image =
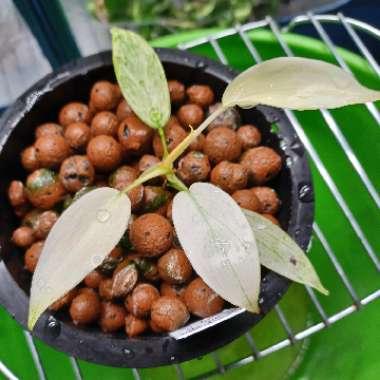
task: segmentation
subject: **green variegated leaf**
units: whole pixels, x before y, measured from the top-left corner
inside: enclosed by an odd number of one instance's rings
[[[67,209],[62,214],[50,232],[44,244],[32,281],[28,325],[29,329],[32,329],[40,316],[51,304],[81,282],[88,273],[101,264],[103,260],[116,245],[126,230],[131,211],[131,204],[129,198],[115,189],[105,187],[93,190],[82,196]]]
[[[141,120],[151,127],[156,129],[165,126],[170,116],[171,110],[168,86],[164,70],[158,56],[147,42],[137,34],[130,31],[118,28],[112,28],[112,46],[113,64],[117,79],[119,85],[123,95],[133,110]]]
[[[329,293],[323,286],[313,266],[307,256],[297,244],[286,232],[261,215],[257,213],[244,209],[243,211],[255,235],[261,264],[271,270],[293,281],[301,283],[313,287],[325,295]]]
[[[380,92],[369,89],[361,85],[354,77],[337,66],[323,61],[311,59],[294,57],[282,57],[269,60],[249,68],[234,79],[225,90],[222,101],[223,105],[230,107],[237,105],[243,108],[249,108],[259,104],[298,110],[310,110],[322,108],[336,108],[352,104],[362,103],[380,100]]]
[[[173,203],[173,222],[180,242],[194,269],[211,288],[222,297],[231,303],[255,313],[259,312],[258,299],[260,284],[260,267],[255,239],[249,224],[241,209],[229,195],[214,185],[206,183],[194,183],[188,191],[183,191],[176,194]]]

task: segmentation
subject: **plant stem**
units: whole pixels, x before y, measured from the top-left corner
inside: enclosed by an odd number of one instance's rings
[[[188,191],[188,189],[184,183],[173,173],[169,173],[167,176],[167,178],[169,185],[179,191]]]
[[[160,138],[163,149],[163,157],[165,160],[168,155],[168,150],[167,143],[164,131],[164,128],[160,127],[162,128],[158,128],[158,131]]]
[[[196,130],[192,130],[188,136],[173,150],[163,162],[168,166],[172,166],[174,162],[187,148],[204,130],[208,127],[211,122],[215,120],[218,116],[226,111],[228,107],[222,106],[219,108],[206,118],[203,122]]]
[[[158,128],[158,132],[162,143],[164,152],[163,161],[142,173],[134,182],[123,189],[120,193],[125,194],[138,186],[151,179],[160,176],[165,175],[170,185],[174,188],[180,191],[188,191],[187,187],[175,176],[173,169],[173,163],[188,147],[208,126],[215,119],[221,114],[226,111],[229,107],[221,106],[204,120],[202,124],[195,130],[192,130],[188,136],[168,155],[167,145],[163,128]]]

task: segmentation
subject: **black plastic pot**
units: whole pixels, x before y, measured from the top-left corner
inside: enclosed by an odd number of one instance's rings
[[[24,179],[26,174],[20,164],[19,157],[21,150],[33,142],[34,128],[41,123],[55,120],[61,106],[70,101],[87,101],[90,88],[95,81],[102,79],[115,80],[110,51],[78,60],[45,77],[17,100],[5,113],[0,121],[0,241],[1,248],[0,271],[0,302],[17,321],[25,327],[28,313],[28,298],[31,276],[23,268],[22,254],[11,244],[10,235],[18,223],[6,198],[6,190],[10,181],[15,178]],[[125,334],[104,334],[96,327],[80,328],[73,325],[65,316],[52,317],[48,311],[40,319],[33,334],[56,349],[85,360],[106,365],[125,367],[150,367],[185,361],[205,354],[232,341],[258,322],[276,304],[286,291],[291,282],[269,271],[263,278],[261,296],[261,315],[254,315],[247,312],[188,338],[178,341],[166,335],[158,336],[149,335],[133,339],[126,338]],[[279,219],[292,237],[305,249],[310,242],[314,208],[311,177],[304,149],[292,127],[282,111],[266,107],[258,107],[251,110],[241,110],[243,122],[256,124],[262,131],[264,142],[279,152],[283,156],[284,169],[272,184],[277,190],[282,201]],[[179,50],[157,49],[158,53],[164,65],[168,79],[174,78],[187,83],[208,83],[220,98],[226,85],[236,74],[233,70],[212,61]],[[273,134],[270,127],[274,122],[280,130]]]

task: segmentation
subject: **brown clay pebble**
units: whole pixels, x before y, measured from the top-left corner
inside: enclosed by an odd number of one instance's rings
[[[212,183],[228,193],[233,193],[238,190],[244,189],[247,185],[248,179],[248,172],[241,164],[233,163],[226,161],[222,161],[212,169],[210,177]]]
[[[131,314],[129,314],[125,319],[125,329],[127,336],[131,338],[134,337],[138,336],[145,332],[148,328],[148,322],[145,320],[137,318]]]
[[[184,84],[176,80],[169,80],[168,82],[168,86],[170,95],[170,99],[173,104],[179,104],[183,102],[185,98],[185,88]]]
[[[57,174],[47,169],[38,169],[32,173],[27,177],[26,184],[26,192],[29,200],[35,207],[43,209],[50,209],[63,199],[65,191],[63,186],[59,180]]]
[[[22,226],[13,231],[12,240],[17,246],[24,248],[26,248],[33,244],[35,240],[34,233],[33,229],[29,227],[25,226]]]
[[[100,313],[100,302],[98,297],[95,292],[82,292],[73,299],[69,311],[74,324],[88,324],[93,322],[97,320]]]
[[[57,167],[65,158],[69,156],[70,152],[70,148],[66,140],[62,136],[58,135],[50,135],[46,136],[43,136],[37,139],[35,143],[36,155],[37,159],[41,166],[48,168]]]
[[[278,212],[280,205],[280,201],[275,190],[269,187],[263,186],[259,186],[261,187],[255,187],[250,190],[256,195],[256,196],[259,200],[261,204],[261,211],[262,213],[274,215]]]
[[[103,172],[108,172],[115,169],[120,163],[122,159],[122,152],[120,144],[111,136],[100,135],[95,137],[91,139],[87,147],[87,154],[88,158],[96,170]]]
[[[61,309],[70,305],[72,301],[78,293],[77,289],[75,288],[73,289],[72,289],[63,296],[57,300],[51,305],[50,305],[49,309],[53,311],[57,311]]]
[[[12,206],[15,207],[21,206],[27,203],[28,201],[25,193],[25,189],[23,184],[21,181],[13,180],[10,184],[8,188],[8,198]]]
[[[237,131],[237,135],[240,142],[242,146],[243,150],[245,150],[256,147],[261,144],[261,134],[257,127],[256,127],[252,125],[248,124],[240,127]]]
[[[173,124],[165,127],[165,134],[167,145],[168,152],[171,152],[173,150],[186,138],[187,134],[185,130],[181,126],[177,124]],[[156,133],[153,140],[153,148],[154,152],[157,157],[162,158],[163,156],[163,149],[160,137],[159,137],[158,133]]]
[[[106,278],[100,281],[98,289],[99,289],[99,295],[101,299],[108,300],[112,300],[113,297],[112,292],[112,288],[113,280],[110,278]]]
[[[179,160],[177,174],[182,181],[186,184],[189,185],[195,182],[199,182],[207,180],[211,170],[210,162],[207,156],[201,152],[192,151]]]
[[[277,218],[270,214],[264,214],[266,213],[262,214],[262,216],[269,220],[274,224],[280,227],[281,226],[279,220]]]
[[[152,305],[151,318],[155,325],[160,329],[164,331],[173,331],[186,324],[189,319],[189,313],[185,305],[179,298],[171,297],[164,296],[157,299]]]
[[[199,277],[198,277],[189,284],[186,289],[184,297],[185,299],[185,303],[189,311],[194,315],[199,317],[204,318],[211,316],[222,311],[224,304],[224,300],[218,295]]]
[[[200,134],[189,146],[189,150],[192,151],[197,151],[202,152],[204,148],[205,140],[205,138],[204,134]]]
[[[86,124],[81,122],[76,122],[78,123],[73,123],[67,126],[65,130],[64,136],[67,142],[72,149],[77,150],[85,150],[86,147],[91,137],[91,131],[90,127]]]
[[[240,207],[251,211],[257,212],[261,212],[261,203],[257,197],[251,190],[247,189],[242,189],[244,190],[239,190],[235,191],[232,195],[232,198],[237,202]]]
[[[63,136],[63,127],[58,124],[54,123],[45,123],[38,126],[35,131],[35,138],[37,139],[41,137],[46,136],[56,135]]]
[[[125,324],[126,311],[122,306],[114,304],[110,302],[101,302],[100,311],[99,324],[103,332],[114,332],[120,330]]]
[[[213,103],[215,98],[213,90],[207,85],[198,85],[196,84],[189,87],[186,92],[187,95],[190,103],[193,103],[205,108]]]
[[[160,288],[160,292],[161,296],[175,297],[179,297],[183,302],[184,300],[184,295],[186,288],[186,286],[182,285],[171,284],[164,282],[162,282]]]
[[[148,169],[161,162],[160,161],[156,156],[148,154],[146,154],[142,156],[138,162],[138,170],[141,172],[143,172]]]
[[[271,148],[262,146],[263,147],[259,147],[250,149],[244,153],[240,161],[243,166],[247,169],[249,174],[249,178],[253,183],[258,185],[263,184],[276,176],[280,172],[282,164],[281,156],[272,149]]]
[[[35,236],[39,239],[45,239],[48,235],[51,229],[58,219],[58,215],[57,212],[50,210],[41,213],[38,217],[38,221],[36,227],[34,231]]]
[[[91,118],[91,114],[88,106],[82,103],[76,102],[72,102],[67,104],[60,110],[59,117],[59,124],[65,127],[73,123],[81,122],[84,123],[89,124]]]
[[[240,117],[239,113],[235,107],[228,109],[217,117],[217,118],[213,120],[207,128],[208,132],[215,128],[222,127],[229,128],[233,130],[237,130],[240,124]],[[215,103],[209,107],[209,115],[216,111],[220,106],[221,108],[221,103]]]
[[[173,235],[173,228],[167,219],[160,215],[153,213],[147,213],[134,220],[130,227],[129,237],[134,248],[141,254],[148,256],[157,256],[165,252],[171,247]]]
[[[149,326],[154,333],[159,334],[164,332],[164,330],[160,329],[151,319],[149,322]]]
[[[99,288],[99,286],[104,277],[101,273],[96,270],[94,270],[88,274],[84,279],[84,282],[87,287],[95,289]]]
[[[126,297],[128,293],[132,291],[136,284],[138,279],[138,271],[135,265],[127,260],[125,260],[118,265],[115,270],[112,279],[112,297],[115,298]]]
[[[153,130],[150,128],[135,116],[128,116],[119,124],[118,131],[118,139],[123,148],[124,152],[128,154],[138,154],[146,150],[151,142],[153,137]]]
[[[166,214],[167,219],[172,223],[172,214],[173,200],[170,200],[167,207]]]
[[[83,155],[74,155],[66,159],[62,164],[60,168],[59,175],[60,181],[69,192],[75,192],[79,191],[83,187],[92,185],[95,175],[95,171],[93,166],[87,157]]]
[[[162,280],[168,283],[173,284],[181,284],[185,283],[189,281],[192,275],[192,267],[188,259],[183,250],[174,248],[172,248],[161,257],[158,261],[158,268],[159,274]]]
[[[134,112],[125,99],[121,100],[117,107],[116,114],[119,120],[121,121],[125,119],[126,117],[131,116],[135,116]]]
[[[23,204],[25,205],[18,206],[14,208],[14,212],[17,217],[22,218],[30,211],[30,204]]]
[[[25,267],[28,271],[33,273],[35,269],[43,247],[44,242],[43,241],[39,241],[35,243],[25,252],[24,261]]]
[[[218,127],[220,128],[215,128],[207,134],[204,147],[204,153],[209,156],[210,161],[214,163],[218,163],[225,160],[232,161],[237,160],[241,153],[241,144],[237,136],[236,132],[229,128],[223,127]]]
[[[91,125],[91,133],[93,137],[100,135],[107,135],[115,137],[117,134],[119,121],[115,114],[111,112],[107,111],[103,111],[96,114],[92,120]]]
[[[107,275],[111,274],[119,263],[123,260],[123,249],[120,247],[116,246],[108,255],[103,261],[101,265],[98,268],[101,273]]]
[[[110,82],[106,81],[97,81],[93,86],[90,93],[90,101],[91,107],[97,111],[102,111],[106,110],[107,111],[116,108],[120,99],[120,93],[118,89],[116,89],[115,85]]]
[[[21,163],[24,168],[25,169],[30,172],[36,170],[41,167],[41,165],[38,160],[37,157],[36,150],[34,146],[30,146],[23,150],[21,154]]]
[[[147,318],[150,314],[151,308],[153,302],[160,297],[160,293],[153,285],[146,283],[138,284],[133,291],[129,300],[130,304],[130,311],[135,317],[143,319]]]
[[[196,104],[186,104],[182,106],[181,106],[177,114],[178,119],[183,126],[187,128],[191,127],[193,128],[197,128],[203,121],[205,117],[203,109],[198,105]]]
[[[131,166],[123,165],[117,169],[114,173],[112,173],[109,179],[109,185],[114,188],[121,190],[129,185],[137,178],[139,174],[137,170]],[[137,211],[141,206],[143,202],[144,192],[144,185],[139,185],[127,193],[130,199],[133,212]]]

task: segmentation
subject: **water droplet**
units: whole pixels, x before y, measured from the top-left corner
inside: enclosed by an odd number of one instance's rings
[[[281,149],[285,151],[288,147],[289,145],[287,139],[283,138],[285,139],[281,140],[279,144]]]
[[[264,302],[264,298],[262,297],[260,298],[259,299],[258,303],[261,304],[265,303]]]
[[[200,69],[204,69],[208,66],[207,65],[204,61],[199,61],[196,63],[196,67]]]
[[[308,184],[304,184],[299,188],[298,195],[299,200],[300,200],[304,202],[312,202],[314,199],[314,197],[312,189],[310,185]]]
[[[127,348],[124,348],[122,351],[125,356],[129,359],[132,359],[135,355],[134,351],[131,350]]]
[[[96,214],[96,217],[99,222],[104,223],[105,223],[110,219],[111,215],[109,211],[105,209],[99,209]]]
[[[304,150],[303,145],[298,141],[294,141],[290,146],[291,150],[297,154],[298,156],[302,156],[304,154]]]
[[[176,358],[173,354],[170,358],[171,361],[174,361]]]
[[[92,258],[92,263],[96,266],[100,265],[103,261],[101,257],[97,255],[93,257]]]
[[[290,157],[286,157],[286,165],[289,169],[293,164],[293,159]]]
[[[49,316],[49,317],[47,320],[45,327],[46,334],[52,338],[57,338],[60,334],[61,330],[61,326],[60,322],[56,320],[53,316]]]
[[[84,342],[84,340],[79,340],[79,344],[83,344]]]
[[[267,227],[264,225],[256,225],[255,228],[257,230],[263,230]]]
[[[262,280],[261,282],[263,283],[267,283],[268,281],[267,277],[265,276]]]

